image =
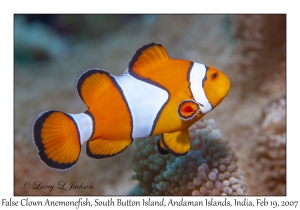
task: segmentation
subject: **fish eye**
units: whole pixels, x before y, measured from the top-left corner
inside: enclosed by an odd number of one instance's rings
[[[211,76],[212,80],[216,80],[217,79],[219,75],[217,71],[216,71],[212,73]]]

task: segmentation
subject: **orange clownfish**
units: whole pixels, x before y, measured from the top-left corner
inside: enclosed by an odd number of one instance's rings
[[[69,169],[77,162],[82,146],[86,141],[86,151],[88,156],[99,159],[113,156],[125,150],[135,139],[159,134],[163,134],[157,144],[158,151],[162,154],[170,153],[177,156],[185,155],[190,149],[189,127],[213,109],[222,101],[229,91],[230,87],[230,81],[226,75],[213,67],[190,61],[170,58],[162,45],[151,43],[140,48],[134,55],[125,72],[118,76],[114,76],[104,70],[94,68],[86,71],[80,76],[77,82],[77,90],[79,95],[88,108],[85,112],[77,114],[70,114],[58,111],[46,111],[39,114],[33,125],[33,137],[40,159],[49,167],[61,170]]]

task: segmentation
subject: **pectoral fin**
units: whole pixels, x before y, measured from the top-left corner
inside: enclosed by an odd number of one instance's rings
[[[163,155],[165,155],[169,154],[169,153],[165,147],[162,142],[162,139],[159,139],[159,141],[157,141],[157,148],[159,153]]]
[[[188,130],[181,130],[183,131],[179,131],[171,133],[164,133],[161,139],[162,144],[167,151],[176,156],[182,156],[186,154],[187,154],[190,149],[190,140]]]
[[[199,111],[200,111],[199,105],[194,101],[192,100],[185,100],[179,104],[178,109],[178,114],[181,119],[185,120],[189,120],[193,118],[197,113]]]

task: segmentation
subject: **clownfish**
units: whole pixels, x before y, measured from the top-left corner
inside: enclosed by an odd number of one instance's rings
[[[170,153],[177,156],[185,155],[190,149],[190,141],[188,128],[218,105],[224,98],[230,90],[230,81],[226,75],[214,67],[186,60],[173,59],[169,57],[167,52],[161,44],[150,43],[137,50],[124,73],[118,76],[114,76],[104,70],[95,68],[86,70],[78,79],[76,85],[79,96],[87,106],[87,111],[77,114],[70,114],[58,111],[46,111],[39,114],[33,125],[32,131],[34,144],[37,148],[40,159],[49,167],[60,170],[66,170],[74,166],[78,159],[82,146],[86,141],[86,152],[88,156],[99,159],[113,156],[123,151],[136,139],[161,134],[161,138],[157,142],[157,150],[162,154]]]

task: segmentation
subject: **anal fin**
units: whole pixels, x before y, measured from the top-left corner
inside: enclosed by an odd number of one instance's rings
[[[99,159],[113,156],[125,150],[132,142],[132,140],[131,139],[125,140],[111,140],[97,139],[93,139],[95,140],[90,140],[87,142],[86,149],[87,155],[93,158]]]
[[[176,156],[182,156],[186,154],[187,154],[190,149],[190,139],[189,135],[188,130],[183,130],[179,131],[171,133],[164,133],[161,139],[163,145],[166,149],[167,151]]]

